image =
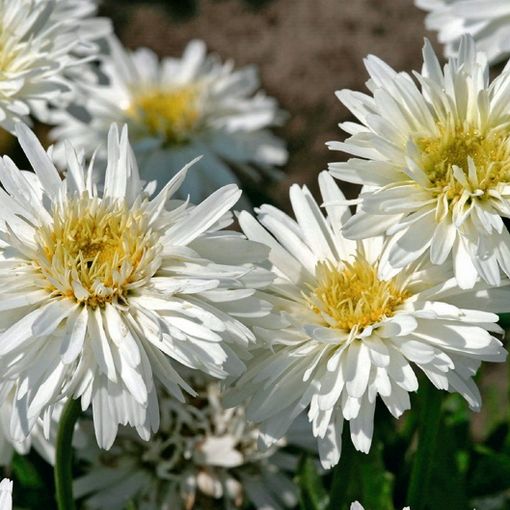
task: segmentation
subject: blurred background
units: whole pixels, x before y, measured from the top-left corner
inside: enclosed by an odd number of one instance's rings
[[[283,207],[288,208],[288,186],[294,182],[306,184],[315,192],[317,173],[326,168],[328,162],[345,159],[341,153],[328,151],[325,142],[345,138],[337,124],[349,119],[349,113],[334,96],[335,90],[346,88],[363,90],[367,76],[362,60],[371,53],[379,56],[396,69],[408,71],[420,68],[422,39],[427,36],[435,43],[435,34],[426,32],[424,25],[425,13],[414,6],[412,0],[124,0],[103,0],[101,13],[113,19],[115,31],[125,45],[131,48],[147,46],[162,56],[179,56],[190,39],[199,38],[205,41],[210,51],[218,53],[222,59],[232,59],[237,67],[253,64],[258,67],[263,87],[270,96],[274,96],[289,114],[287,124],[277,132],[288,144],[290,159],[284,170],[287,178],[267,190],[249,190],[250,183],[246,183],[253,204],[268,199]],[[354,186],[344,184],[344,191],[350,198],[358,193]]]

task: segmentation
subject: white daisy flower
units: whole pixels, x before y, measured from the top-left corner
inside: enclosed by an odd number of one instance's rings
[[[0,127],[12,132],[16,121],[22,119],[26,121],[30,114],[44,117],[49,105],[60,106],[64,96],[68,97],[73,86],[65,76],[70,69],[84,61],[80,55],[87,51],[90,53],[90,41],[107,33],[111,26],[104,20],[90,17],[94,10],[94,2],[87,0],[0,0],[0,26],[3,27],[0,34]]]
[[[229,397],[229,404],[247,400],[247,418],[261,424],[261,444],[268,447],[280,438],[299,414],[307,408],[323,466],[329,469],[339,461],[344,420],[350,421],[350,435],[356,449],[368,453],[372,440],[374,411],[378,394],[391,414],[398,418],[410,405],[409,393],[418,389],[417,369],[422,371],[437,388],[461,393],[474,411],[480,407],[480,395],[472,378],[482,361],[504,361],[506,354],[501,342],[490,333],[500,331],[497,314],[478,311],[482,305],[496,311],[510,299],[510,281],[499,289],[486,290],[480,282],[476,291],[463,291],[455,285],[455,280],[444,278],[452,270],[447,266],[441,269],[421,261],[404,268],[386,281],[378,277],[379,270],[387,265],[382,238],[374,238],[356,242],[345,240],[340,230],[350,215],[348,208],[337,204],[345,199],[329,173],[323,172],[318,179],[327,213],[326,219],[308,190],[295,185],[290,188],[290,197],[296,221],[272,206],[262,206],[258,212],[259,223],[246,212],[240,213],[240,224],[247,237],[267,245],[271,250],[269,258],[276,278],[266,297],[281,314],[280,318],[268,317],[264,326],[255,328],[261,346],[249,363],[248,368]]]
[[[244,508],[248,501],[258,510],[281,510],[295,507],[298,501],[297,490],[286,471],[297,466],[297,457],[277,451],[283,442],[264,452],[257,450],[257,428],[246,422],[243,408],[225,409],[222,403],[219,385],[215,383],[201,384],[199,394],[193,401],[193,406],[183,404],[168,396],[160,397],[161,427],[150,443],[141,442],[128,428],[121,431],[112,449],[107,454],[91,447],[78,451],[80,458],[89,463],[86,474],[75,482],[74,489],[77,498],[85,497],[85,508],[97,510],[123,510],[129,502],[140,510],[203,510]]]
[[[350,507],[350,510],[365,510],[363,506],[357,501],[356,501],[352,503]],[[406,507],[402,510],[410,510],[410,507]]]
[[[445,45],[444,50],[445,56],[449,57],[457,55],[461,38],[465,33],[473,36],[477,43],[478,49],[486,53],[490,63],[498,62],[510,56],[510,3],[506,0],[415,0],[416,6],[429,12],[425,19],[425,23],[428,30],[438,31],[438,40]]]
[[[231,223],[230,209],[242,193],[234,184],[220,189],[196,207],[170,198],[186,176],[186,166],[152,200],[142,188],[125,127],[120,138],[115,124],[110,130],[104,192],[98,193],[92,175],[92,164],[86,171],[70,145],[66,146],[68,177],[63,181],[33,133],[22,124],[17,125],[18,139],[36,173],[20,172],[7,156],[0,161],[0,181],[6,191],[0,191],[3,206],[0,215],[0,354],[1,380],[15,383],[16,412],[10,425],[14,440],[23,440],[45,409],[66,397],[80,398],[84,411],[92,404],[97,441],[105,449],[113,443],[119,423],[130,423],[145,440],[158,428],[158,404],[153,381],[157,378],[175,398],[182,399],[181,387],[192,394],[192,390],[173,368],[181,364],[223,379],[229,374],[239,374],[245,368],[240,358],[254,337],[245,324],[268,312],[269,305],[256,298],[254,289],[269,282],[267,274],[249,263],[266,257],[266,249],[231,231],[220,230]]]
[[[8,479],[3,479],[0,483],[0,510],[12,510],[12,494],[13,482]]]
[[[282,114],[274,100],[258,90],[259,81],[254,67],[234,70],[232,61],[222,64],[216,56],[208,55],[203,41],[191,41],[180,58],[164,58],[161,62],[153,51],[142,47],[131,53],[126,50],[112,37],[110,57],[104,57],[101,69],[110,82],[105,85],[85,86],[79,107],[62,114],[55,122],[60,126],[53,131],[53,136],[58,140],[70,139],[76,147],[83,147],[89,156],[102,143],[112,121],[128,124],[144,180],[157,180],[160,188],[173,176],[176,166],[181,166],[198,154],[203,154],[204,158],[181,189],[181,197],[191,195],[192,200],[201,200],[217,187],[233,182],[238,182],[232,169],[246,173],[257,179],[259,170],[274,176],[279,175],[273,167],[286,163],[287,154],[282,141],[271,133],[268,128],[281,124]]]
[[[427,251],[433,264],[443,264],[452,252],[455,272],[460,287],[471,288],[479,275],[491,285],[500,285],[500,269],[510,276],[510,235],[504,225],[502,217],[510,217],[510,130],[508,124],[510,85],[510,67],[490,84],[485,55],[476,52],[472,38],[465,37],[458,58],[451,59],[442,71],[430,44],[426,42],[423,52],[424,64],[422,74],[414,73],[420,88],[407,73],[397,73],[376,57],[368,56],[366,66],[371,78],[367,84],[373,95],[344,90],[336,94],[361,123],[346,122],[340,126],[351,135],[345,142],[330,142],[328,147],[358,156],[345,163],[330,163],[330,172],[339,179],[366,185],[360,196],[357,215],[345,225],[344,235],[354,240],[385,233],[394,237],[389,253],[389,262],[397,267],[403,267]]]

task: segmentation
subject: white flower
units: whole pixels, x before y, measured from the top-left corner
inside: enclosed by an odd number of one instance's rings
[[[350,510],[365,510],[363,506],[357,501],[356,501],[351,504]],[[410,507],[406,507],[402,510],[410,510]],[[376,510],[375,508],[374,510]]]
[[[461,38],[465,33],[473,36],[477,43],[479,50],[484,51],[491,63],[498,62],[510,56],[510,3],[506,0],[414,0],[417,6],[429,12],[425,20],[427,29],[438,31],[439,41],[445,45],[444,53],[448,57],[455,56],[458,51]]]
[[[193,401],[193,406],[183,404],[168,396],[160,397],[161,427],[150,443],[143,443],[127,429],[122,429],[113,448],[107,454],[91,447],[78,451],[81,458],[89,463],[88,473],[74,483],[75,495],[79,498],[86,496],[86,508],[105,510],[122,510],[129,501],[139,510],[202,510],[244,508],[248,500],[260,510],[281,510],[285,508],[294,508],[297,503],[297,490],[285,470],[297,466],[297,458],[287,453],[278,453],[279,445],[265,452],[257,451],[257,428],[246,423],[243,408],[227,409],[223,407],[218,383],[201,384],[199,394]]]
[[[234,71],[232,61],[222,64],[216,56],[207,56],[205,44],[201,41],[191,41],[180,59],[164,58],[161,62],[150,49],[140,48],[131,53],[124,49],[113,37],[110,41],[111,55],[104,57],[101,69],[110,82],[105,85],[85,86],[79,108],[75,108],[55,119],[59,127],[52,132],[57,140],[70,139],[76,147],[83,147],[89,156],[102,143],[111,121],[128,123],[144,179],[157,181],[161,188],[173,175],[175,168],[180,167],[198,154],[203,154],[204,158],[181,189],[181,197],[191,194],[191,200],[201,200],[219,186],[237,181],[233,168],[257,178],[259,169],[273,176],[278,174],[272,166],[285,164],[287,154],[282,141],[271,134],[268,128],[281,123],[282,115],[275,100],[258,91],[259,83],[254,67]]]
[[[459,285],[464,288],[473,287],[478,274],[491,285],[500,284],[500,269],[510,276],[510,235],[504,225],[502,217],[510,217],[510,129],[508,124],[510,88],[510,67],[490,84],[487,63],[483,54],[476,52],[473,40],[467,37],[462,40],[459,58],[450,60],[443,71],[429,43],[423,48],[424,66],[421,74],[414,73],[421,90],[407,73],[397,73],[382,61],[370,55],[365,61],[371,79],[367,84],[373,96],[347,90],[337,92],[339,98],[359,120],[361,124],[350,122],[341,125],[352,136],[343,143],[329,142],[330,148],[359,156],[344,163],[330,163],[330,171],[337,178],[365,185],[355,217],[345,225],[344,235],[354,240],[384,233],[394,237],[389,249],[389,260],[392,265],[402,267],[428,251],[433,264],[443,264],[453,253],[454,269]]]
[[[158,404],[153,380],[159,380],[175,398],[182,399],[181,387],[192,394],[192,390],[174,369],[182,364],[220,378],[241,373],[244,367],[240,357],[255,337],[244,324],[267,312],[269,305],[256,298],[254,289],[269,282],[268,275],[248,262],[265,258],[267,248],[248,241],[235,232],[220,230],[231,222],[230,209],[242,193],[234,184],[220,189],[196,207],[170,198],[186,176],[188,166],[179,172],[156,197],[150,199],[141,186],[125,127],[120,138],[115,124],[110,129],[104,190],[101,194],[95,187],[91,166],[85,170],[70,145],[66,146],[68,177],[63,181],[32,132],[22,124],[17,125],[18,139],[36,173],[20,172],[7,156],[0,161],[1,200],[0,223],[0,370],[2,380],[15,383],[16,410],[11,425],[13,440],[23,440],[44,410],[66,397],[80,398],[83,410],[92,405],[98,445],[107,448],[113,443],[119,423],[133,425],[146,440],[158,427]]]
[[[3,479],[0,483],[0,510],[12,510],[12,489],[13,485],[12,481],[7,479]]]
[[[93,13],[95,3],[88,0],[0,0],[0,73],[0,127],[13,132],[15,122],[21,119],[27,120],[29,115],[45,116],[48,105],[60,105],[64,97],[69,97],[72,85],[65,75],[75,66],[82,62],[81,54],[90,49],[87,39],[94,39],[109,32],[109,22],[88,17]]]
[[[387,268],[382,238],[374,238],[356,242],[344,239],[340,229],[350,215],[348,208],[337,204],[345,199],[331,176],[324,171],[318,179],[328,217],[324,218],[318,206],[308,190],[295,185],[290,188],[290,197],[296,221],[274,207],[261,206],[258,216],[260,224],[246,212],[241,213],[239,221],[248,238],[265,244],[271,248],[270,258],[276,278],[267,297],[281,313],[281,318],[267,317],[264,326],[255,328],[260,346],[228,400],[229,405],[247,399],[247,418],[261,424],[261,443],[267,447],[282,436],[297,416],[307,408],[323,466],[329,469],[340,459],[341,437],[344,420],[349,421],[352,441],[358,450],[368,452],[371,445],[375,404],[378,394],[392,415],[398,417],[410,406],[409,393],[418,390],[417,369],[421,370],[437,388],[461,393],[475,411],[480,405],[479,391],[472,379],[482,360],[504,361],[506,353],[500,341],[489,333],[502,331],[497,325],[497,314],[479,311],[481,306],[495,310],[505,306],[510,297],[510,281],[500,288],[488,290],[480,283],[474,291],[461,291],[448,276],[451,267],[437,268],[423,260],[406,267],[386,281],[378,278],[378,270]]]

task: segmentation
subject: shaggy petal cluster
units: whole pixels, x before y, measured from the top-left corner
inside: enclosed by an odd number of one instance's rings
[[[96,188],[92,164],[86,169],[70,145],[66,149],[68,174],[63,180],[34,135],[26,126],[18,124],[18,139],[36,174],[21,172],[7,156],[0,161],[1,200],[0,223],[0,365],[4,380],[14,386],[15,412],[10,424],[13,440],[24,440],[42,413],[66,397],[80,399],[83,410],[92,405],[96,435],[100,447],[111,447],[119,424],[131,424],[145,440],[159,425],[158,401],[153,380],[159,380],[176,399],[183,400],[182,390],[194,392],[175,370],[181,364],[219,378],[244,371],[243,356],[254,336],[245,324],[268,312],[269,305],[256,297],[256,288],[268,283],[270,276],[250,263],[266,257],[266,247],[245,240],[239,233],[221,230],[232,222],[230,211],[242,192],[234,185],[223,187],[197,206],[171,199],[190,167],[185,167],[153,199],[143,189],[124,127],[120,137],[115,124],[109,132],[108,160],[102,192]]]
[[[479,275],[491,285],[500,285],[501,271],[510,276],[510,236],[502,219],[510,217],[510,129],[508,124],[510,89],[510,67],[490,83],[486,56],[477,52],[472,38],[464,37],[458,57],[450,60],[442,70],[429,42],[423,47],[424,65],[421,74],[414,73],[416,80],[406,73],[398,73],[376,57],[370,56],[366,59],[371,95],[345,90],[338,92],[338,97],[360,121],[341,124],[342,128],[351,135],[345,142],[329,142],[330,149],[343,151],[356,156],[345,163],[330,163],[331,174],[340,179],[365,185],[360,196],[356,216],[343,227],[345,236],[354,240],[384,233],[393,237],[388,254],[391,265],[403,267],[427,252],[432,264],[443,264],[452,254],[455,275],[461,288],[471,288]]]
[[[140,510],[224,510],[245,507],[248,502],[260,510],[282,510],[297,505],[297,489],[286,472],[291,466],[296,467],[298,458],[277,451],[281,444],[263,452],[257,451],[257,428],[246,422],[243,408],[225,409],[222,402],[219,384],[202,382],[191,407],[165,395],[160,398],[161,428],[148,444],[143,442],[127,429],[121,431],[113,448],[107,453],[91,448],[80,450],[81,459],[89,464],[89,473],[74,482],[77,497],[85,497],[85,508],[104,510],[123,510],[129,502]]]
[[[181,189],[181,196],[191,195],[192,200],[201,200],[219,186],[238,181],[232,169],[259,179],[259,171],[275,176],[279,175],[274,166],[285,164],[287,153],[282,142],[267,129],[281,123],[283,117],[274,100],[258,90],[259,83],[255,68],[234,69],[232,62],[222,63],[214,56],[207,56],[205,44],[201,41],[191,41],[180,59],[168,58],[161,60],[150,49],[140,48],[131,53],[124,49],[116,39],[110,39],[110,56],[103,59],[101,70],[108,79],[109,84],[84,87],[80,108],[71,110],[55,120],[60,126],[52,132],[57,141],[68,139],[91,155],[105,135],[112,121],[128,123],[144,179],[157,181],[161,188],[172,176],[172,169],[183,165],[198,154],[203,154],[204,158]]]
[[[0,483],[0,510],[12,510],[12,492],[13,482],[7,479],[3,479]]]
[[[260,424],[262,445],[269,446],[281,437],[300,413],[308,409],[323,466],[328,469],[340,460],[343,423],[349,421],[351,439],[358,450],[368,452],[371,445],[376,401],[378,396],[393,416],[398,418],[410,405],[409,393],[418,389],[417,371],[423,372],[436,388],[460,393],[475,411],[480,407],[480,394],[472,379],[482,360],[503,362],[507,354],[500,341],[491,334],[503,331],[497,326],[498,315],[478,310],[503,308],[510,297],[509,282],[498,289],[487,289],[480,282],[475,291],[462,291],[448,275],[452,269],[447,263],[440,269],[423,259],[396,272],[384,281],[377,274],[388,271],[383,239],[373,238],[355,242],[344,238],[340,231],[350,215],[342,194],[329,174],[324,171],[318,179],[327,214],[325,218],[308,189],[293,185],[289,191],[295,220],[272,206],[262,206],[258,212],[258,222],[247,211],[240,214],[239,222],[248,238],[266,244],[271,250],[269,258],[276,278],[265,296],[282,316],[270,316],[255,330],[262,343],[229,398],[229,404],[247,400],[246,409],[247,418]]]
[[[72,90],[72,84],[66,76],[71,69],[82,62],[81,54],[93,52],[89,42],[110,32],[110,24],[104,20],[91,17],[95,11],[95,2],[88,0],[0,0],[0,126],[12,132],[14,128],[14,123],[20,119],[27,120],[30,114],[44,117],[48,105],[60,105]]]
[[[465,34],[470,34],[475,40],[479,49],[485,53],[491,63],[498,62],[504,59],[510,55],[510,3],[506,0],[414,0],[417,6],[429,12],[425,20],[427,29],[437,31],[439,40],[445,46],[444,51],[446,56],[449,57],[457,55],[461,38]]]

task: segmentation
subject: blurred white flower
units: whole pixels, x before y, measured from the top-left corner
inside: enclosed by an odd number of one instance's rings
[[[69,99],[73,85],[66,76],[72,67],[79,65],[83,60],[83,53],[91,53],[90,41],[107,34],[110,29],[110,24],[104,20],[90,17],[95,11],[95,2],[88,0],[0,0],[0,71],[2,77],[0,81],[0,127],[13,132],[15,122],[21,119],[27,121],[30,114],[45,118],[49,105],[61,106],[64,96]]]
[[[287,453],[278,451],[283,441],[264,452],[257,451],[257,429],[246,422],[243,408],[225,409],[221,401],[220,388],[216,382],[200,385],[199,395],[188,406],[168,396],[160,397],[161,427],[150,443],[144,443],[128,429],[121,430],[115,444],[109,452],[101,452],[96,448],[86,448],[78,452],[82,459],[89,462],[88,473],[76,481],[74,488],[76,497],[86,497],[86,508],[102,510],[122,510],[130,500],[138,510],[203,510],[244,508],[248,501],[261,510],[279,510],[297,505],[297,489],[286,472],[296,468],[297,458]]]
[[[438,31],[438,40],[445,45],[444,52],[447,57],[456,56],[458,52],[460,41],[464,34],[471,34],[476,41],[478,49],[486,53],[490,62],[494,63],[507,58],[510,54],[510,3],[506,0],[415,0],[416,6],[429,12],[425,20],[426,28],[430,30]]]
[[[472,37],[464,37],[458,59],[453,59],[442,69],[428,41],[423,49],[424,63],[422,74],[414,73],[420,88],[407,73],[398,73],[376,57],[370,56],[365,60],[370,79],[367,85],[374,96],[343,89],[336,95],[361,123],[346,122],[340,126],[351,135],[345,142],[329,142],[330,149],[343,151],[357,156],[346,163],[330,163],[330,171],[336,178],[366,185],[360,196],[357,214],[344,226],[344,235],[353,240],[386,233],[394,238],[389,247],[389,259],[392,266],[403,267],[427,252],[433,264],[442,265],[452,253],[455,275],[461,288],[473,287],[478,275],[492,285],[500,285],[500,270],[510,276],[510,236],[501,217],[510,217],[510,129],[508,124],[510,88],[510,69],[506,69],[491,84],[485,55],[477,53]]]
[[[274,177],[279,174],[274,167],[286,163],[287,155],[283,142],[267,129],[282,123],[282,114],[275,100],[258,91],[259,81],[254,67],[234,70],[232,62],[222,64],[216,56],[206,54],[205,44],[201,41],[191,41],[180,58],[165,58],[159,62],[155,53],[145,47],[129,53],[116,39],[110,38],[110,56],[104,57],[101,69],[110,82],[106,85],[84,86],[79,108],[73,108],[53,120],[60,126],[53,131],[53,135],[58,141],[70,139],[76,147],[83,147],[89,157],[104,139],[110,123],[114,121],[128,124],[143,177],[146,181],[156,180],[160,189],[174,174],[176,170],[198,154],[205,156],[181,188],[181,198],[191,194],[191,200],[201,200],[217,187],[237,181],[233,169],[258,179],[260,171]],[[61,144],[57,144],[56,154],[61,153]]]
[[[100,194],[94,183],[92,165],[85,169],[70,144],[66,148],[68,175],[63,181],[33,133],[21,123],[17,127],[19,141],[36,174],[21,172],[7,156],[0,161],[1,200],[0,223],[0,368],[0,384],[15,381],[15,412],[10,424],[13,440],[23,440],[44,411],[65,397],[80,398],[84,411],[91,403],[98,444],[106,449],[113,443],[119,423],[132,425],[145,440],[159,425],[158,403],[153,380],[159,380],[176,399],[184,399],[180,388],[194,392],[173,368],[182,364],[220,378],[241,373],[245,366],[239,358],[255,338],[244,322],[268,313],[269,305],[256,298],[256,288],[270,282],[269,273],[250,264],[266,257],[267,248],[245,240],[240,233],[222,230],[233,221],[229,210],[242,194],[235,184],[221,188],[195,207],[186,202],[172,200],[172,196],[186,176],[189,165],[182,170],[152,199],[143,191],[125,127],[120,137],[115,124],[110,131],[104,189]]]
[[[282,317],[269,316],[262,327],[255,328],[260,347],[248,363],[248,368],[228,397],[228,405],[247,400],[246,410],[247,418],[260,424],[262,446],[270,446],[281,437],[299,414],[307,408],[323,466],[328,469],[339,461],[344,420],[349,421],[351,438],[356,449],[367,453],[371,447],[376,400],[379,395],[391,414],[397,418],[410,406],[409,392],[417,391],[418,385],[415,369],[420,369],[437,388],[460,393],[475,411],[480,407],[480,395],[472,379],[482,360],[503,362],[507,354],[501,342],[489,333],[500,332],[497,315],[479,310],[505,308],[510,298],[510,281],[498,289],[488,289],[480,282],[474,291],[463,291],[456,286],[448,263],[442,269],[420,261],[397,271],[388,266],[382,238],[372,238],[357,242],[346,240],[340,230],[350,215],[342,194],[329,174],[323,171],[318,179],[327,214],[326,219],[308,190],[295,185],[290,188],[290,198],[296,221],[272,206],[262,206],[258,212],[259,223],[246,212],[240,213],[239,222],[248,238],[265,244],[272,249],[269,256],[276,278],[266,294]],[[384,280],[377,275],[381,270],[392,273]]]
[[[12,510],[12,489],[13,485],[12,481],[7,479],[3,479],[0,483],[0,510]]]

